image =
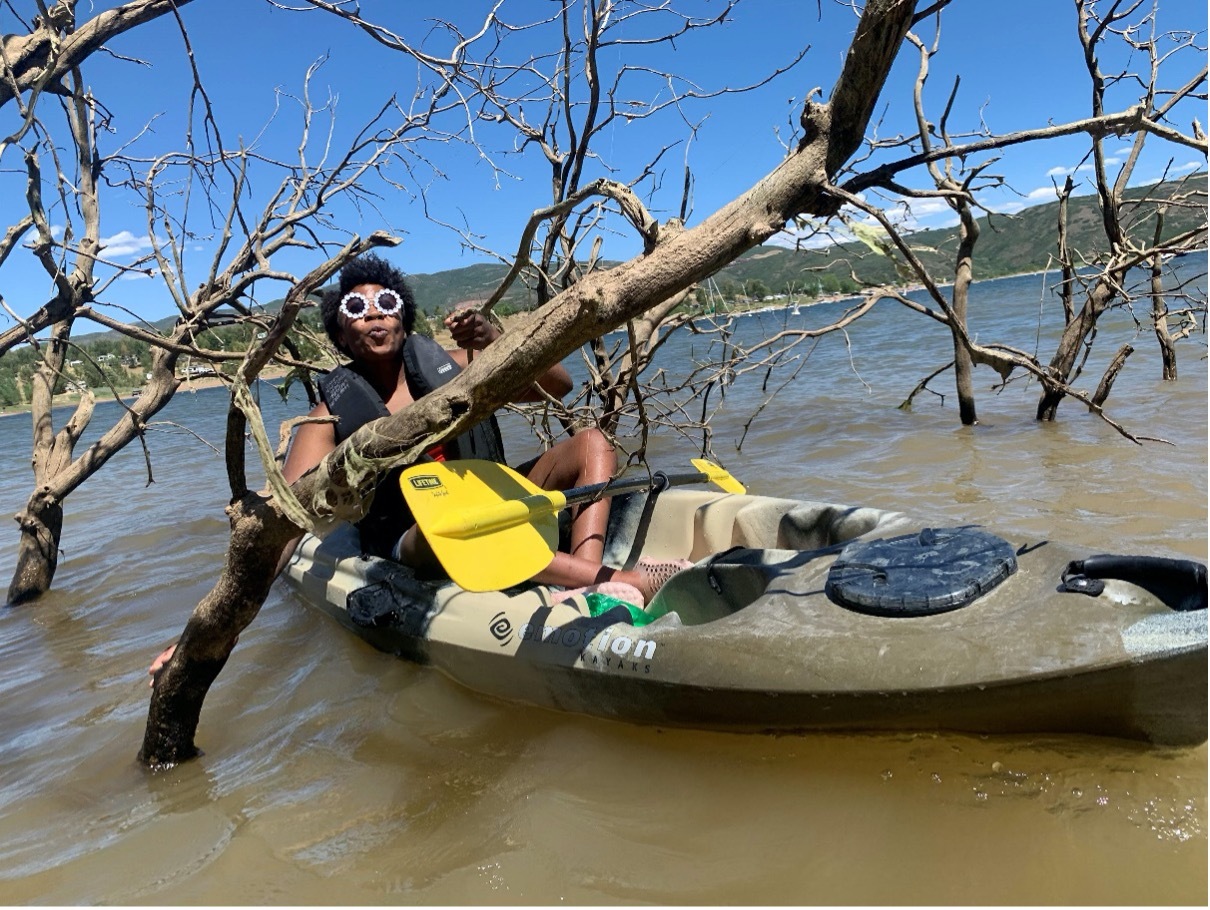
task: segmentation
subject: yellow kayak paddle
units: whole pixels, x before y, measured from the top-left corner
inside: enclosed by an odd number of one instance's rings
[[[549,565],[558,545],[557,513],[569,506],[621,493],[692,483],[712,482],[728,493],[745,493],[743,485],[720,467],[704,459],[691,460],[698,472],[673,475],[658,472],[560,491],[546,491],[509,467],[483,459],[422,463],[406,469],[401,475],[400,486],[418,527],[452,580],[464,589],[476,592],[502,589],[531,578]]]

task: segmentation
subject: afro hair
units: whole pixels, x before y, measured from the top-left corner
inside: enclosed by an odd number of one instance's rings
[[[387,288],[398,294],[402,302],[402,309],[399,315],[404,329],[408,334],[412,334],[415,317],[415,305],[413,293],[404,276],[403,272],[375,254],[367,253],[349,262],[341,269],[338,285],[327,289],[323,292],[320,307],[324,327],[330,339],[342,353],[349,354],[340,341],[341,331],[338,319],[340,303],[345,294],[354,288],[366,284],[372,284]]]

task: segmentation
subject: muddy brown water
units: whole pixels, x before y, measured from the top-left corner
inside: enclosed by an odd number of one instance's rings
[[[1204,904],[1207,897],[1207,747],[1174,750],[1084,737],[985,737],[942,733],[761,736],[636,727],[492,701],[362,644],[278,584],[207,699],[198,735],[203,758],[154,775],[135,764],[147,708],[146,665],[177,633],[216,573],[226,540],[222,462],[194,436],[221,441],[224,396],[216,391],[179,395],[150,437],[157,482],[148,488],[140,454],[127,451],[69,500],[63,563],[53,592],[39,605],[0,612],[0,896],[5,904],[645,904]],[[1116,420],[1176,444],[1136,446],[1069,402],[1054,426],[1031,420],[1036,388],[1016,384],[996,395],[990,372],[977,371],[982,425],[958,428],[953,398],[924,397],[910,414],[894,408],[917,379],[946,357],[945,335],[888,307],[814,352],[799,378],[756,420],[740,452],[733,445],[760,394],[756,383],[736,382],[716,429],[715,452],[755,492],[893,508],[950,521],[983,523],[1016,539],[1066,539],[1104,550],[1207,558],[1207,401],[1204,335],[1181,346],[1181,382],[1161,383],[1153,344],[1142,334],[1112,403]],[[1040,277],[982,284],[970,317],[989,335],[1011,324],[1021,346],[1032,348]],[[0,419],[0,509],[11,515],[28,491],[28,420]],[[829,314],[815,308],[747,317],[743,331],[765,335],[785,324],[817,324]],[[658,438],[653,461],[677,470],[696,453],[686,441]],[[13,554],[12,529],[0,536],[0,564],[7,578]],[[298,401],[268,407],[273,421],[300,409]]]

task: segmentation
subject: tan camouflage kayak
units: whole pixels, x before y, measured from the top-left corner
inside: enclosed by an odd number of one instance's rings
[[[561,591],[528,582],[502,591],[470,592],[447,580],[423,581],[404,565],[360,555],[356,531],[347,525],[301,544],[286,572],[299,594],[379,649],[435,667],[472,690],[503,699],[627,722],[738,731],[945,730],[979,733],[1075,733],[1130,738],[1168,745],[1199,744],[1207,739],[1207,594],[1205,565],[1186,560],[1094,554],[1053,542],[1003,538],[982,527],[933,527],[897,512],[694,489],[667,489],[657,495],[639,492],[613,498],[606,561],[618,566],[639,556],[692,559],[642,610],[581,594],[559,602]]]

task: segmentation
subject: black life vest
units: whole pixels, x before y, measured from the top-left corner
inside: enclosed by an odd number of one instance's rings
[[[320,395],[332,415],[339,419],[334,427],[337,445],[365,424],[390,414],[382,399],[366,379],[348,367],[340,366],[318,380]],[[400,490],[399,479],[402,467],[389,472],[380,480],[368,513],[357,523],[364,552],[389,558],[397,539],[414,521]],[[406,339],[403,351],[403,374],[413,398],[417,400],[454,378],[462,369],[436,341],[423,335],[411,334]],[[443,444],[446,459],[478,458],[505,463],[505,454],[497,420],[492,416],[456,438]]]

